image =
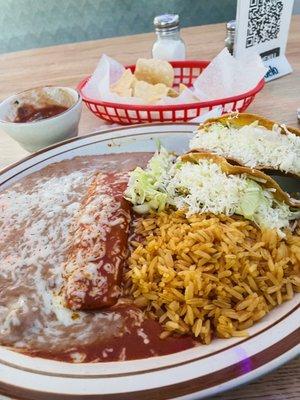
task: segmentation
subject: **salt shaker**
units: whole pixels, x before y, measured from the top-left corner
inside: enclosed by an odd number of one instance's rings
[[[225,40],[225,45],[230,53],[231,54],[233,54],[234,48],[234,43],[236,27],[236,20],[232,20],[228,22],[227,21],[226,26],[227,36]]]
[[[175,14],[163,14],[165,15],[156,16],[153,21],[155,28],[157,39],[153,45],[152,50],[152,57],[156,59],[167,60],[167,61],[174,60],[184,60],[186,55],[186,49],[184,41],[180,38],[179,16]]]

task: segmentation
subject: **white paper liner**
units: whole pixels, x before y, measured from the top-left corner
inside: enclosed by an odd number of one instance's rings
[[[265,74],[266,70],[259,55],[254,52],[242,59],[236,60],[225,47],[211,62],[204,70],[194,82],[192,87],[184,90],[179,96],[174,98],[167,96],[164,97],[155,104],[160,105],[172,105],[193,103],[199,101],[210,101],[239,95],[248,91],[255,87]],[[113,59],[104,54],[101,58],[96,69],[82,90],[84,95],[91,99],[124,104],[146,105],[147,103],[140,98],[134,97],[122,97],[110,91],[110,86],[120,78],[125,70],[124,66]],[[230,109],[230,106],[226,108]]]

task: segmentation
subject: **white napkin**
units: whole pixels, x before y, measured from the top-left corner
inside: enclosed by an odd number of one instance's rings
[[[84,95],[92,99],[125,104],[145,104],[143,100],[139,98],[131,97],[123,97],[116,94],[110,91],[110,86],[118,80],[122,75],[125,70],[124,66],[115,60],[104,54],[103,54],[94,72],[89,80],[82,90]]]
[[[222,115],[222,111],[223,107],[222,106],[218,106],[216,107],[210,111],[190,120],[189,121],[189,122],[198,123],[202,123],[208,119],[210,118],[214,118],[219,117]]]
[[[203,101],[215,100],[238,95],[253,89],[264,76],[267,70],[258,54],[254,52],[241,59],[236,59],[229,53],[227,48],[224,48],[212,61],[202,73],[194,82],[194,94]]]
[[[103,54],[94,72],[89,80],[82,90],[84,95],[92,99],[118,103],[129,104],[143,104],[143,100],[138,98],[128,97],[122,97],[110,91],[110,86],[118,80],[122,75],[125,70],[124,66],[108,56]]]

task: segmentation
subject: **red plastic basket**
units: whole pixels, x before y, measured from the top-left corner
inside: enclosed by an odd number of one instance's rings
[[[107,121],[124,125],[157,122],[185,122],[209,111],[216,107],[223,106],[223,113],[233,111],[245,111],[251,103],[256,95],[264,86],[264,78],[251,90],[240,95],[216,100],[175,105],[136,105],[107,102],[91,99],[85,96],[82,91],[89,78],[88,76],[79,83],[78,88],[87,107],[98,117]],[[174,61],[170,62],[174,69],[174,88],[178,87],[180,82],[190,87],[192,83],[207,66],[210,61]],[[125,68],[130,68],[134,73],[135,65],[130,65]]]

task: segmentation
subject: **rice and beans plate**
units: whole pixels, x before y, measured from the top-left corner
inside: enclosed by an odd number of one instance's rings
[[[250,327],[282,303],[291,299],[300,288],[300,203],[298,193],[287,194],[272,177],[274,172],[300,179],[300,137],[298,131],[278,125],[257,116],[242,114],[207,121],[201,125],[190,142],[190,153],[176,155],[159,145],[156,153],[125,153],[97,156],[83,156],[53,164],[24,178],[0,193],[0,343],[22,353],[71,362],[120,361],[173,353],[199,345],[207,345],[216,338],[245,337]]]

